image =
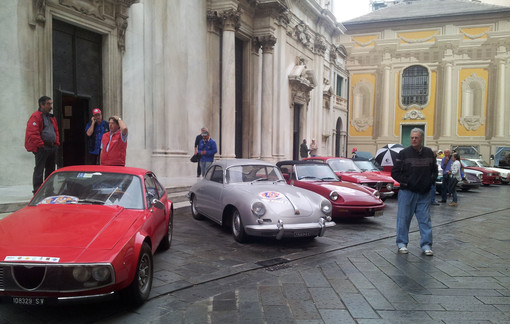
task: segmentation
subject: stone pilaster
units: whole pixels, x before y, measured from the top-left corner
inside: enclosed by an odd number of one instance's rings
[[[263,136],[261,138],[261,159],[272,159],[272,139],[273,129],[272,125],[273,101],[273,52],[276,39],[273,35],[264,36],[258,37],[258,41],[260,42],[262,49],[262,87],[261,110],[262,132]]]

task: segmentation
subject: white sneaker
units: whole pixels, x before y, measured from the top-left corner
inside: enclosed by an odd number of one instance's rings
[[[430,249],[428,249],[424,251],[425,255],[429,256],[433,256],[433,251]]]
[[[407,247],[403,246],[405,247],[401,247],[398,249],[398,253],[401,254],[408,254],[409,251],[408,251]]]

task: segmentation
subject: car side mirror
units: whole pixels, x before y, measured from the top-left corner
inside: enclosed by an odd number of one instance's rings
[[[492,153],[490,156],[490,160],[494,160],[494,156]]]
[[[151,201],[151,206],[155,207],[162,210],[164,209],[164,204],[159,200],[155,198]]]

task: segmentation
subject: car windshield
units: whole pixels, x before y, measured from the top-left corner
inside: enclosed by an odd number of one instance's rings
[[[233,166],[227,169],[226,174],[226,183],[238,183],[258,181],[284,181],[284,179],[278,168],[274,166],[262,165],[242,165],[238,166]]]
[[[490,165],[486,162],[483,160],[479,160],[477,161],[480,166],[485,167],[490,167]]]
[[[477,163],[473,161],[467,160],[461,160],[463,166],[466,167],[478,167]]]
[[[338,177],[335,174],[328,165],[324,164],[309,164],[311,165],[303,164],[295,165],[296,169],[296,175],[298,180],[312,180],[335,181],[339,181]]]
[[[30,207],[42,204],[88,204],[111,205],[118,205],[130,209],[143,209],[144,205],[142,185],[140,178],[129,174],[94,172],[59,172],[52,175],[44,184],[30,203]]]
[[[377,171],[375,172],[382,171],[378,168],[377,168],[375,164],[371,161],[354,161],[355,164],[363,171]]]
[[[326,162],[330,165],[330,167],[336,172],[362,172],[351,159],[331,159]]]

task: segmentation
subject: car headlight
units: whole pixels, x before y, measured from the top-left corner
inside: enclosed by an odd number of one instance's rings
[[[321,203],[320,207],[322,212],[327,216],[330,216],[331,214],[332,208],[331,203],[327,200],[322,200]]]
[[[393,183],[387,183],[386,185],[386,189],[389,191],[393,190]]]
[[[339,197],[338,193],[336,191],[332,191],[329,196],[329,197],[332,201],[336,201]]]
[[[483,179],[483,175],[482,174],[478,174],[477,176],[481,181]]]
[[[110,269],[109,267],[101,266],[97,266],[92,269],[92,276],[96,281],[101,282],[108,280],[110,277]]]
[[[89,267],[81,266],[77,266],[79,267],[75,267],[72,272],[73,274],[74,279],[80,282],[85,282],[89,280],[91,276],[91,272]]]
[[[258,202],[254,202],[251,207],[252,212],[255,216],[259,218],[263,216],[265,214],[266,210],[265,206],[262,202],[256,201]]]
[[[377,190],[375,190],[373,194],[374,196],[375,197],[379,199],[380,199],[380,192]]]

